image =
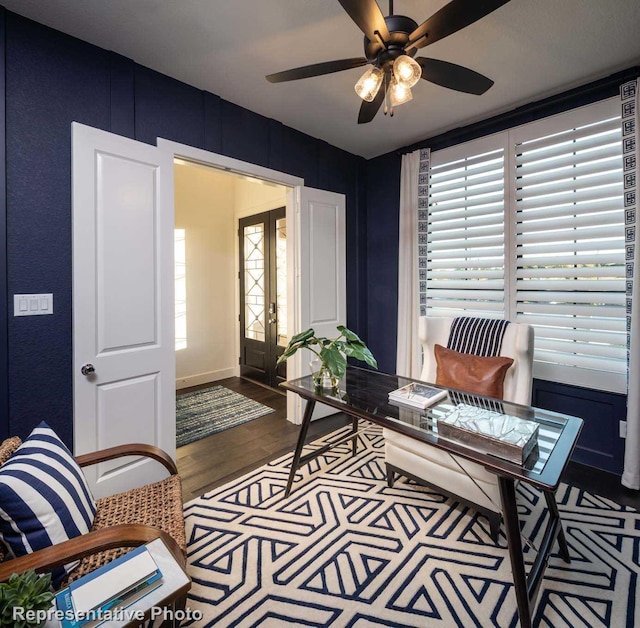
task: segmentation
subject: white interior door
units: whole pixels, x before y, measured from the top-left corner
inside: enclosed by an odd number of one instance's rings
[[[173,227],[173,162],[170,155],[154,147],[78,124],[72,123],[73,252],[73,287],[74,451],[79,454],[125,443],[149,443],[159,446],[175,458],[175,393]],[[130,457],[85,468],[96,498],[166,477],[166,471],[157,463],[148,459]],[[93,373],[81,372],[86,364]]]
[[[317,335],[332,338],[338,334],[336,326],[346,324],[346,212],[344,195],[306,187],[295,187],[288,201],[293,205],[294,224],[293,233],[295,240],[289,248],[293,259],[288,268],[294,268],[288,290],[293,297],[294,308],[290,308],[290,322],[288,327],[293,330],[292,335],[310,328],[314,329]],[[300,351],[288,361],[288,380],[310,373],[309,362],[313,356],[307,351]],[[288,419],[300,424],[302,416],[302,400],[296,395],[288,392]],[[334,413],[334,409],[318,404],[313,415],[314,419]]]

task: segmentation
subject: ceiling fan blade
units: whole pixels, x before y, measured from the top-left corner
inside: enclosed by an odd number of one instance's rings
[[[370,41],[377,41],[374,31],[378,31],[382,39],[386,42],[391,38],[383,15],[376,1],[377,0],[338,0],[343,8]]]
[[[415,58],[422,68],[422,78],[433,83],[458,91],[473,94],[480,95],[486,92],[495,82],[485,76],[465,67],[448,62],[435,59],[420,57]]]
[[[407,48],[420,48],[429,45],[462,29],[487,15],[510,1],[508,0],[452,0],[415,29],[409,37]]]
[[[384,81],[372,102],[363,101],[358,116],[358,124],[362,124],[367,123],[373,120],[384,101],[388,85],[388,81]]]
[[[289,81],[323,75],[344,70],[363,66],[368,63],[367,59],[363,57],[354,58],[331,61],[301,67],[268,75],[265,77],[269,82],[274,83]]]

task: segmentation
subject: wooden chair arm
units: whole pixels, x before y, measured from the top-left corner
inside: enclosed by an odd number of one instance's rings
[[[119,547],[136,547],[150,542],[160,537],[180,566],[184,569],[186,565],[186,558],[183,552],[173,538],[162,530],[144,524],[120,524],[96,530],[88,533],[18,558],[8,560],[0,564],[0,582],[6,582],[14,572],[19,574],[32,569],[39,573],[50,571],[56,567],[98,552]]]
[[[169,455],[161,449],[153,445],[140,443],[133,444],[125,444],[81,455],[75,457],[76,462],[81,466],[87,466],[120,457],[134,455],[149,457],[159,462],[168,470],[171,475],[176,475],[178,471],[175,463]]]

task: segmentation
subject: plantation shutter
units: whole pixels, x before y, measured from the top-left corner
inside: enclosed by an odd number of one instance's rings
[[[465,145],[465,153],[460,154],[460,147],[439,151],[431,161],[429,196],[427,247],[426,299],[427,315],[439,316],[465,314],[503,318],[505,314],[505,232],[504,217],[505,195],[505,148],[500,138],[484,139]]]
[[[624,392],[626,367],[624,224],[620,117],[614,102],[604,102],[511,131],[515,171],[515,264],[515,319],[535,325],[535,357],[534,374],[537,378]]]

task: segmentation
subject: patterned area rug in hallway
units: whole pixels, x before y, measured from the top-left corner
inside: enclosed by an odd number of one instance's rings
[[[275,410],[222,386],[215,386],[176,396],[176,445],[179,447],[232,427],[276,411]]]
[[[193,580],[188,606],[205,614],[196,626],[280,627],[284,626],[387,627],[514,627],[519,625],[504,531],[497,546],[490,539],[487,521],[473,511],[424,488],[400,481],[391,489],[385,483],[383,456],[384,444],[379,430],[373,427],[359,438],[359,453],[351,458],[349,442],[334,449],[302,469],[289,499],[283,498],[291,455],[279,459],[185,505],[190,574]],[[557,628],[640,626],[639,584],[640,514],[632,509],[563,484],[556,495],[573,562],[565,564],[555,549],[541,585],[533,625]],[[518,489],[518,505],[524,533],[535,545],[545,528],[544,497],[535,489],[521,484]],[[533,551],[525,546],[525,560],[530,567]]]

